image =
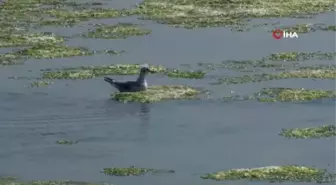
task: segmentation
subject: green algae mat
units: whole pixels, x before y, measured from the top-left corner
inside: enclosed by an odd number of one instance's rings
[[[310,0],[288,0],[280,6],[278,1],[274,0],[264,1],[258,0],[254,1],[242,0],[229,1],[207,0],[200,0],[196,1],[190,0],[145,0],[134,8],[126,9],[100,8],[95,5],[103,5],[103,3],[97,2],[93,3],[89,3],[59,0],[44,0],[40,1],[32,0],[28,0],[23,2],[19,0],[11,0],[2,3],[0,15],[2,23],[3,30],[10,31],[17,30],[14,26],[19,25],[22,30],[25,26],[31,24],[35,26],[72,26],[84,21],[92,19],[113,18],[136,15],[141,16],[141,19],[147,19],[156,21],[163,24],[167,24],[178,27],[192,28],[203,27],[211,27],[233,25],[240,25],[252,18],[267,18],[297,16],[325,12],[334,10],[334,0],[320,0],[316,1]],[[16,23],[21,22],[26,24],[6,25],[7,21]]]
[[[2,181],[0,176],[0,185],[101,185],[103,184],[98,184],[86,182],[78,181],[65,180],[55,181],[38,181],[22,182],[16,181],[16,179],[11,177],[9,178],[6,177],[7,180]]]
[[[297,16],[318,13],[334,10],[334,0],[288,0],[280,6],[279,1],[273,0],[264,1],[260,0],[251,1],[245,0],[226,1],[210,0],[200,0],[196,1],[192,0],[145,0],[136,8],[135,13],[143,16],[143,19],[153,20],[164,24],[168,24],[175,27],[193,28],[204,27],[211,27],[233,25],[241,24],[252,18],[265,18],[284,17]]]
[[[133,102],[148,103],[161,101],[166,100],[179,100],[194,99],[202,92],[198,90],[191,87],[180,85],[169,85],[171,86],[165,85],[167,86],[150,86],[146,91],[136,92],[120,92],[114,93],[111,95],[113,100],[114,100],[126,103],[129,102]]]
[[[32,33],[26,34],[22,33],[24,34],[16,34],[4,35],[0,35],[0,48],[3,47],[25,46],[30,46],[36,44],[56,44],[64,42],[64,39],[51,33]]]
[[[88,79],[97,77],[105,75],[138,75],[141,65],[137,64],[111,64],[113,65],[95,66],[84,66],[76,68],[71,68],[57,69],[53,71],[46,71],[48,70],[43,71],[42,78],[49,79]],[[202,71],[185,71],[177,69],[168,69],[163,66],[159,66],[149,65],[149,67],[153,72],[157,73],[161,73],[169,77],[180,78],[199,79],[204,78],[206,72]]]
[[[30,84],[26,86],[33,88],[36,87],[46,87],[52,84],[54,84],[54,83],[50,81],[38,80],[39,81],[34,81],[30,83],[28,83]]]
[[[249,75],[237,76],[232,76],[222,77],[218,78],[216,82],[211,82],[210,84],[214,85],[225,84],[238,84],[251,83],[268,81],[272,80],[291,79],[302,79],[306,78],[315,79],[335,79],[336,77],[336,68],[331,68],[333,69],[305,69],[286,71],[278,73],[265,73]]]
[[[266,102],[278,102],[276,101],[283,102],[300,102],[309,101],[327,98],[336,98],[336,91],[321,90],[303,89],[304,88],[299,89],[285,88],[270,88],[266,89],[262,89],[258,95],[259,101]]]
[[[131,167],[125,168],[104,168],[101,172],[107,175],[116,176],[138,176],[143,175],[150,172],[153,173],[175,173],[175,171],[173,170],[160,169],[146,168],[139,168],[132,166]]]
[[[8,65],[23,64],[28,58],[43,59],[50,59],[67,57],[92,55],[97,53],[116,54],[122,53],[124,51],[91,51],[83,47],[71,47],[64,44],[63,42],[72,38],[64,38],[48,32],[37,33],[29,31],[44,26],[72,26],[82,21],[87,21],[91,19],[112,18],[127,16],[131,15],[129,10],[121,10],[97,8],[96,5],[102,5],[102,3],[84,3],[62,0],[12,0],[2,2],[0,8],[0,48],[17,47],[28,46],[28,48],[8,53],[0,54],[0,65]],[[96,26],[94,30],[90,30],[86,35],[93,38],[101,37],[104,38],[125,38],[131,36],[140,36],[150,34],[150,30],[128,23],[120,23],[115,25],[104,25]]]
[[[279,88],[275,87],[273,88],[264,88],[262,89],[258,92],[253,95],[243,95],[227,96],[222,98],[222,100],[226,101],[249,100],[256,100],[260,102],[310,102],[315,100],[328,99],[332,99],[336,98],[336,91],[332,90],[311,89],[297,88]]]
[[[200,66],[205,66],[212,69],[226,68],[242,72],[255,72],[256,69],[270,69],[274,72],[268,72],[253,74],[238,76],[226,76],[217,78],[216,82],[209,83],[214,85],[223,84],[238,84],[260,82],[273,80],[290,79],[306,78],[317,79],[336,79],[336,65],[320,65],[306,66],[304,61],[320,60],[333,61],[335,60],[336,52],[324,52],[318,51],[316,52],[293,52],[273,53],[268,56],[262,58],[258,60],[228,60],[224,61],[220,64],[215,64],[215,65],[203,63],[197,64]]]
[[[319,31],[336,31],[336,25],[328,25],[321,23],[317,24],[299,24],[291,26],[284,26],[280,28],[289,32],[304,33],[314,32]]]
[[[302,128],[286,129],[282,129],[281,133],[279,135],[289,138],[299,139],[312,138],[323,138],[336,136],[336,126],[334,125],[322,125],[324,126],[316,127]]]
[[[300,182],[309,182],[326,183],[335,182],[335,174],[332,174],[325,170],[310,167],[291,165],[287,166],[271,166],[258,168],[244,169],[234,169],[216,172],[203,175],[200,177],[204,179],[221,180],[255,180],[260,181],[281,182],[285,181]]]
[[[139,26],[129,23],[119,23],[115,25],[108,25],[104,24],[100,25],[97,25],[95,29],[88,32],[87,37],[94,38],[117,39],[120,38],[127,38],[131,36],[142,36],[147,35],[151,33],[151,30],[147,29],[141,28]]]

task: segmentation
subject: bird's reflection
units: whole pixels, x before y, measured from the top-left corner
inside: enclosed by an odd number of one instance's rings
[[[106,103],[106,108],[105,110],[107,115],[111,116],[111,121],[113,122],[118,120],[130,118],[135,118],[133,117],[139,118],[139,119],[140,124],[135,128],[138,128],[139,139],[141,140],[145,140],[148,136],[148,131],[150,127],[150,118],[151,104],[145,103],[121,103],[109,100]]]
[[[121,103],[109,100],[107,100],[105,106],[105,110],[107,114],[112,116],[114,119],[118,119],[123,118],[129,116],[139,116],[141,120],[141,122],[149,122],[150,108],[150,104],[146,103]]]

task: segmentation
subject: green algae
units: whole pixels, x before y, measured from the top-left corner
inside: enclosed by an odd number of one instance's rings
[[[66,140],[60,140],[56,141],[56,144],[66,145],[70,145],[78,143],[78,141]]]
[[[196,1],[192,0],[146,0],[139,4],[135,12],[143,16],[143,19],[148,19],[156,21],[163,24],[168,24],[172,26],[188,28],[209,27],[223,26],[240,24],[252,18],[284,17],[307,14],[311,14],[329,11],[334,9],[334,0],[321,1],[323,0],[316,1],[310,0],[287,0],[284,6],[279,6],[279,2],[274,0],[267,1],[267,2],[259,0],[254,1],[246,0],[225,1],[211,0],[200,0]]]
[[[0,47],[28,46],[48,44],[58,44],[63,42],[63,38],[52,35],[47,35],[43,33],[30,33],[34,28],[38,28],[42,26],[50,26],[61,25],[72,26],[84,20],[88,20],[98,18],[109,18],[129,15],[129,11],[125,10],[106,9],[98,8],[91,8],[91,6],[102,4],[100,3],[78,3],[69,1],[53,0],[55,1],[30,0],[24,1],[20,0],[4,1],[0,7],[0,29]]]
[[[315,69],[317,70],[311,69],[301,69],[303,70],[287,71],[283,72],[278,74],[279,78],[283,79],[298,78],[304,78],[321,79],[335,79],[336,77],[336,69]]]
[[[6,53],[4,54],[0,54],[0,66],[3,65],[9,65],[22,64],[24,61],[23,57],[18,55],[17,53]]]
[[[108,75],[135,75],[139,74],[140,66],[142,65],[136,64],[111,64],[113,65],[93,66],[84,66],[76,68],[71,68],[57,69],[54,71],[43,71],[42,77],[46,79],[87,79],[94,78],[99,76]],[[170,77],[178,78],[182,78],[199,79],[204,77],[205,72],[201,71],[182,71],[178,69],[168,69],[162,66],[156,66],[150,65],[149,68],[155,73],[162,73]]]
[[[69,68],[59,69],[55,71],[44,71],[42,77],[48,79],[88,79],[100,76],[107,75],[134,75],[139,73],[140,67],[142,65],[136,64],[111,64],[113,65],[93,66],[84,66],[77,68]],[[160,72],[164,72],[165,68],[162,66],[154,66],[150,65],[149,67],[152,71],[157,73]]]
[[[296,24],[298,25],[289,26],[285,26],[280,29],[285,30],[288,32],[304,33],[312,32],[316,31],[313,25],[309,24]],[[272,32],[274,31],[273,29]]]
[[[336,136],[336,126],[334,125],[325,125],[318,127],[302,128],[286,129],[282,129],[281,133],[279,135],[289,138],[301,139],[308,138],[324,138],[329,137]]]
[[[255,68],[266,68],[283,69],[283,70],[287,68],[285,67],[293,67],[299,64],[295,63],[287,64],[289,63],[274,63],[269,61],[261,60],[226,60],[228,61],[224,61],[220,64],[213,66],[214,69],[219,68],[224,68],[236,70],[242,72],[251,72],[255,71]]]
[[[104,168],[102,172],[108,175],[121,176],[137,176],[145,174],[145,173],[153,171],[153,169],[141,168],[129,167],[131,168]]]
[[[226,96],[222,98],[220,98],[220,100],[228,102],[237,101],[256,100],[260,102],[307,102],[315,100],[323,99],[328,98],[336,98],[336,91],[320,90],[312,90],[300,88],[264,88],[259,91],[260,92],[255,93],[252,95],[242,95],[234,94],[230,96]]]
[[[86,21],[91,19],[108,18],[114,18],[131,15],[131,11],[126,9],[122,10],[113,9],[109,8],[93,8],[97,5],[102,5],[102,3],[97,2],[83,3],[79,3],[72,1],[55,0],[53,1],[39,1],[29,0],[25,1],[19,0],[12,0],[3,2],[0,7],[0,28],[5,28],[0,31],[0,34],[3,33],[9,34],[19,31],[15,28],[19,28],[21,29],[20,33],[28,33],[22,30],[29,30],[32,28],[38,28],[42,26],[73,26],[77,24],[82,21]]]
[[[288,52],[278,53],[274,53],[264,59],[264,60],[279,61],[296,61],[315,60],[335,60],[336,52],[323,52],[320,51],[316,52]]]
[[[237,95],[226,96],[220,99],[221,100],[225,102],[239,101],[254,100],[256,99],[256,96],[250,95],[241,95],[235,94]]]
[[[206,73],[203,71],[182,71],[178,69],[171,69],[173,70],[169,70],[165,71],[165,73],[168,77],[181,78],[196,79],[200,79],[204,78]]]
[[[201,93],[200,91],[191,87],[179,85],[171,85],[169,86],[150,86],[146,91],[136,92],[120,92],[114,93],[111,95],[113,100],[114,100],[126,103],[129,102],[133,102],[148,103],[161,101],[166,100],[172,100],[191,99],[195,99],[197,95]]]
[[[296,24],[298,25],[289,26],[285,26],[280,29],[285,30],[288,32],[306,33],[310,32],[323,31],[336,31],[336,27],[335,25],[317,24]]]
[[[300,67],[304,61],[311,60],[335,60],[336,52],[326,52],[319,51],[315,52],[289,52],[273,53],[260,59],[250,60],[226,60],[221,62],[217,64],[209,63],[198,63],[199,67],[205,68],[213,70],[224,68],[241,72],[255,72],[259,68],[263,69],[264,68],[271,69],[275,71],[290,69]]]
[[[38,23],[37,22],[37,27],[50,26],[59,26],[68,27],[72,27],[79,23],[82,20],[74,18],[64,19],[60,19],[55,18],[51,19],[43,20]]]
[[[144,175],[144,174],[149,172],[156,173],[173,173],[176,171],[172,170],[157,169],[147,168],[137,168],[133,166],[132,167],[126,168],[104,168],[102,172],[107,175],[118,176],[137,176]]]
[[[302,66],[298,69],[303,70],[336,70],[336,65],[324,65],[317,64],[317,65],[306,66]]]
[[[25,31],[26,31],[26,29],[22,27],[18,26],[17,25],[5,22],[0,22],[0,34],[3,38],[3,35],[7,35],[13,33],[13,34],[15,33],[19,33]]]
[[[50,17],[42,20],[37,23],[38,26],[59,26],[70,27],[75,25],[83,21],[87,21],[93,19],[114,18],[128,16],[132,15],[132,11],[124,9],[122,10],[115,9],[109,8],[76,8],[76,9],[67,7],[69,8],[62,9],[58,8],[50,9],[46,9],[43,13]]]
[[[232,76],[222,77],[216,80],[218,81],[210,83],[211,85],[228,84],[238,84],[249,83],[260,82],[265,81],[283,79],[279,77],[279,76],[271,74],[264,73],[262,74],[249,75],[239,76]]]
[[[26,27],[30,27],[31,25],[40,21],[43,19],[43,13],[44,9],[40,7],[43,5],[32,1],[12,0],[10,1],[4,1],[0,7],[0,22],[6,22]]]
[[[130,14],[129,10],[120,10],[109,8],[94,8],[90,9],[82,9],[76,10],[56,9],[51,9],[46,11],[46,13],[55,17],[63,20],[68,19],[74,19],[87,20],[91,19],[108,18],[113,18],[132,15]]]
[[[7,184],[8,182],[8,184],[16,180],[16,177],[8,176],[0,176],[0,185],[5,184]]]
[[[28,58],[43,59],[49,59],[69,57],[80,56],[87,56],[95,54],[100,54],[102,53],[110,55],[118,55],[124,52],[124,51],[105,50],[99,51],[90,51],[89,49],[82,47],[72,47],[64,45],[54,44],[35,44],[35,45],[29,48],[20,50],[15,52],[11,53],[0,54],[0,65],[8,65],[23,64],[25,60],[30,59]]]
[[[34,81],[29,84],[29,87],[33,88],[34,87],[45,87],[50,85],[54,83],[50,81],[38,80],[39,81]]]
[[[65,40],[63,38],[55,36],[54,34],[50,33],[35,33],[31,34],[14,34],[4,35],[0,35],[0,47],[6,47],[23,46],[27,46],[37,44],[54,44],[61,43]]]
[[[77,56],[82,56],[91,55],[94,53],[83,47],[72,47],[64,45],[53,45],[55,44],[49,45],[41,44],[37,44],[30,48],[22,50],[18,52],[20,55],[27,56],[39,59],[43,59],[44,58],[48,59],[59,58]]]
[[[330,25],[328,26],[321,30],[326,31],[336,31],[336,25]]]
[[[336,98],[336,91],[320,90],[303,89],[303,88],[299,89],[285,88],[263,88],[258,94],[258,100],[264,102],[298,102],[309,101],[327,98]]]
[[[147,35],[151,33],[151,31],[147,29],[141,28],[136,25],[129,23],[119,23],[115,25],[99,25],[93,30],[88,33],[87,36],[91,38],[99,38],[112,39],[125,38],[133,36],[140,36]]]
[[[76,181],[65,180],[63,181],[33,181],[25,182],[11,181],[7,181],[1,182],[0,180],[0,185],[98,185],[100,184],[95,184],[86,182]]]
[[[200,178],[206,179],[221,180],[256,180],[260,181],[281,182],[285,181],[300,182],[316,182],[320,183],[325,182],[335,182],[335,175],[330,173],[325,170],[308,167],[303,166],[291,165],[286,166],[271,166],[258,168],[244,169],[234,169],[207,174]]]
[[[209,83],[213,85],[224,84],[237,84],[250,83],[268,81],[272,80],[289,79],[307,78],[314,79],[335,79],[336,77],[336,70],[334,69],[316,69],[318,70],[310,69],[303,69],[301,70],[289,71],[285,71],[280,73],[274,74],[265,73],[259,74],[250,75],[236,76],[232,76],[222,77],[217,79],[217,82]]]
[[[101,18],[112,18],[129,15],[129,11],[127,10],[108,9],[98,8],[92,8],[92,6],[98,5],[102,3],[77,3],[73,1],[35,1],[29,0],[25,1],[17,0],[13,0],[4,2],[0,8],[3,11],[0,11],[0,15],[2,15],[2,21],[15,22],[23,22],[37,24],[42,21],[56,20],[54,19],[60,20],[55,22],[51,21],[47,24],[58,23],[68,20],[81,20],[79,21]],[[48,5],[48,8],[44,7]]]

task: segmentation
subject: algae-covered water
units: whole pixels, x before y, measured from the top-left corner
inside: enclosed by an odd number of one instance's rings
[[[335,53],[335,31],[317,31],[300,34],[298,39],[274,40],[270,28],[300,24],[318,24],[335,25],[335,12],[325,12],[308,19],[298,18],[254,19],[246,26],[256,25],[266,21],[267,26],[254,27],[250,31],[239,32],[223,27],[200,28],[196,29],[175,28],[148,20],[139,20],[135,16],[112,19],[90,19],[72,27],[50,26],[32,29],[31,32],[51,32],[59,36],[72,37],[65,40],[65,44],[75,47],[85,47],[94,51],[112,50],[125,52],[119,55],[109,55],[103,52],[88,56],[79,56],[49,59],[29,57],[24,64],[0,66],[0,176],[16,176],[22,181],[39,180],[70,180],[121,185],[163,185],[268,184],[268,181],[215,181],[199,178],[204,174],[230,169],[285,165],[296,165],[320,168],[335,174],[335,137],[303,139],[290,139],[278,135],[283,128],[304,128],[335,124],[335,98],[316,98],[311,101],[297,102],[261,102],[254,99],[225,101],[221,98],[236,95],[251,95],[265,88],[299,88],[329,90],[335,90],[335,77],[325,79],[291,78],[250,83],[226,84],[211,84],[224,76],[238,76],[254,74],[223,67],[208,71],[203,79],[173,78],[166,75],[154,74],[148,76],[148,83],[152,85],[185,85],[207,90],[211,97],[192,100],[183,100],[161,101],[147,104],[135,103],[120,103],[110,99],[110,94],[116,91],[99,76],[91,79],[77,80],[49,79],[53,83],[31,88],[31,83],[39,79],[42,73],[41,69],[119,64],[141,64],[162,65],[168,68],[194,69],[199,68],[203,69],[199,62],[214,65],[231,60],[258,60],[273,53],[292,52],[316,52]],[[78,36],[92,28],[92,24],[115,24],[119,22],[133,23],[150,30],[151,34],[117,39],[93,38]],[[131,166],[175,170],[173,174],[149,174],[133,177],[118,177],[106,175],[100,172],[104,168]],[[313,58],[297,61],[301,66],[328,65],[334,74],[335,58],[323,58],[317,59]],[[141,1],[103,1],[105,8],[130,8]],[[112,75],[113,79],[128,80],[135,79],[136,75]],[[18,48],[0,48],[0,53],[15,52]],[[286,70],[298,69],[287,61],[279,61],[287,66]],[[293,181],[285,184],[302,184]],[[303,184],[316,184],[316,181]],[[68,140],[73,142],[60,142]]]

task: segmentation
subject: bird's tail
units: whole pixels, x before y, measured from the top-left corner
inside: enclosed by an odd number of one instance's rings
[[[105,81],[111,84],[112,86],[114,84],[115,80],[108,77],[104,77],[104,81]]]

